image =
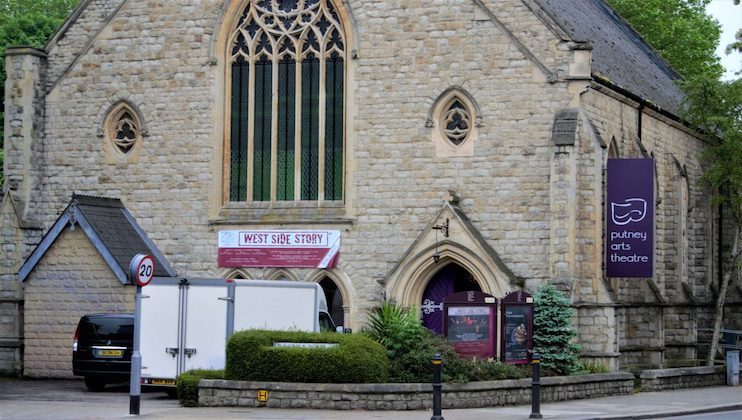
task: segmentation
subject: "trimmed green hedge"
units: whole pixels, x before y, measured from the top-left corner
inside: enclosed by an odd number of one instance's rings
[[[190,370],[179,375],[176,380],[177,386],[177,392],[180,404],[186,407],[194,407],[198,406],[198,382],[202,379],[224,379],[224,370],[208,370],[198,369],[196,370]]]
[[[317,333],[255,330],[236,332],[229,340],[226,351],[226,361],[225,378],[231,380],[322,383],[378,383],[387,381],[389,363],[385,348],[367,337],[357,334]],[[274,342],[317,343],[337,343],[337,346],[330,348],[313,348],[273,347]]]

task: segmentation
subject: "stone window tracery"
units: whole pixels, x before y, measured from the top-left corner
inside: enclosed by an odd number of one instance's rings
[[[476,104],[472,97],[462,88],[454,86],[449,88],[439,95],[430,110],[426,126],[432,128],[432,136],[437,156],[473,156],[474,146],[478,133],[478,129],[484,126]]]
[[[339,201],[343,200],[345,129],[345,38],[338,14],[331,0],[254,0],[247,4],[229,41],[229,99],[230,121],[227,161],[229,183],[225,194],[231,202]]]
[[[129,112],[124,111],[119,117],[113,128],[112,138],[114,143],[121,152],[125,154],[129,152],[133,147],[138,137],[139,129],[136,123]]]
[[[123,158],[129,161],[136,160],[136,155],[135,151],[141,142],[145,132],[139,115],[129,103],[125,101],[121,101],[110,108],[99,131],[99,135],[106,138],[106,143],[105,147],[107,158],[110,162],[118,161]]]
[[[442,122],[441,127],[446,138],[452,143],[457,146],[466,140],[471,130],[471,114],[461,102],[457,99],[454,99],[442,117]]]

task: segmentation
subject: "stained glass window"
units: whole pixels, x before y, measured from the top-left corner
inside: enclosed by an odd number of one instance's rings
[[[343,201],[345,126],[344,118],[345,100],[345,40],[337,11],[330,0],[254,0],[248,3],[230,40],[231,90],[229,143],[229,200],[262,202],[289,201]]]

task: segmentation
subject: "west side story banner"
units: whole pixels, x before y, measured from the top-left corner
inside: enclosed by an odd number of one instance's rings
[[[339,255],[341,232],[334,230],[258,230],[246,231],[225,230],[219,231],[218,240],[218,267],[290,267],[313,268],[334,268],[337,264]]]
[[[611,277],[653,277],[653,253],[654,249],[653,238],[654,216],[654,159],[609,159],[607,166],[607,186],[606,215],[607,222],[606,237],[606,276]]]

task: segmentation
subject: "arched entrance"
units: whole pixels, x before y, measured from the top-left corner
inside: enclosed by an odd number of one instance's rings
[[[344,312],[342,294],[333,280],[328,277],[324,277],[319,283],[324,292],[328,306],[328,309],[331,316],[336,325],[340,326],[345,325],[344,320]]]
[[[421,305],[423,325],[430,330],[438,334],[443,334],[443,298],[453,293],[464,291],[482,291],[480,286],[469,271],[455,263],[450,263],[435,273],[428,283],[423,293]]]

